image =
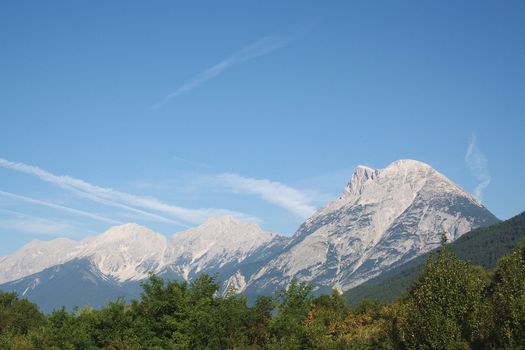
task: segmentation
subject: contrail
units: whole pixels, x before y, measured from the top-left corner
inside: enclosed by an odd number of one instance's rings
[[[479,151],[476,144],[477,140],[476,135],[472,134],[470,138],[465,158],[466,163],[472,174],[479,182],[474,191],[474,196],[481,201],[483,193],[483,191],[487,188],[491,181],[491,178],[488,167],[488,161],[484,154]]]

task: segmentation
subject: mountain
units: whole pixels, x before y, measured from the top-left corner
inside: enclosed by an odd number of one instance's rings
[[[88,305],[95,307],[101,306],[120,296],[130,299],[139,295],[141,283],[151,271],[165,278],[188,280],[203,272],[217,275],[220,281],[249,279],[255,269],[249,266],[263,264],[280,251],[286,239],[277,235],[264,232],[257,224],[240,222],[230,216],[223,216],[209,219],[200,226],[181,232],[175,233],[169,241],[162,235],[138,224],[127,224],[114,227],[95,237],[89,237],[78,242],[60,239],[45,242],[41,241],[33,241],[15,253],[0,260],[2,283],[0,289],[13,291],[35,302],[46,312],[64,305],[69,308]]]
[[[0,290],[15,291],[21,297],[25,297],[37,304],[43,312],[48,313],[63,306],[70,310],[76,307],[88,307],[99,308],[116,299],[122,297],[128,301],[139,296],[141,291],[140,281],[119,282],[102,274],[89,259],[80,259],[76,258],[65,263],[53,266],[31,275],[14,281],[8,282],[0,286]]]
[[[72,240],[64,238],[59,238],[49,241],[33,240],[16,252],[8,256],[0,257],[0,284],[6,282],[26,276],[43,270],[48,267],[63,263],[69,259],[68,252],[72,252],[77,243]]]
[[[474,228],[491,225],[500,221],[476,199],[427,164],[412,160],[401,160],[390,164],[387,168],[378,170],[363,166],[358,167],[340,197],[319,210],[301,226],[281,253],[257,271],[246,287],[247,293],[263,293],[284,288],[294,278],[311,282],[321,291],[335,288],[346,290],[378,275],[382,272],[404,263],[439,246],[443,232],[451,242]]]
[[[180,278],[187,280],[192,279],[202,272],[217,273],[224,279],[236,274],[242,265],[257,261],[263,260],[269,255],[279,252],[286,239],[276,234],[269,234],[265,232],[255,223],[237,221],[231,216],[212,217],[201,225],[173,235],[171,240],[170,249],[167,255],[167,259],[170,263],[164,268],[164,272],[169,272]]]
[[[508,254],[521,243],[525,242],[525,211],[515,217],[489,227],[476,229],[465,234],[447,246],[460,258],[488,269],[494,269],[496,264],[503,255]],[[431,253],[425,254],[402,265],[387,271],[344,293],[345,298],[354,306],[364,299],[388,302],[395,299],[409,288],[422,271],[425,263]]]
[[[289,238],[265,232],[256,224],[239,221],[230,216],[211,218],[197,227],[173,234],[171,239],[138,224],[127,224],[114,227],[98,236],[76,241],[61,239],[49,241],[33,241],[12,255],[0,258],[0,289],[13,290],[45,306],[46,311],[59,306],[102,305],[120,295],[129,298],[138,296],[140,283],[152,272],[162,277],[184,280],[191,280],[201,273],[215,274],[220,281],[224,281],[223,292],[232,286],[246,295],[267,294],[286,287],[293,278],[312,282],[319,293],[334,288],[347,290],[397,266],[401,265],[439,246],[443,232],[451,242],[474,228],[491,225],[499,221],[480,202],[427,164],[412,160],[399,160],[384,169],[378,170],[363,166],[358,167],[339,198],[320,209],[302,224],[294,235]]]
[[[163,262],[162,258],[167,247],[165,237],[145,227],[135,224],[126,224],[111,228],[99,236],[87,238],[78,242],[72,240],[60,238],[49,241],[34,240],[12,255],[3,258],[0,262],[1,270],[0,279],[3,283],[24,277],[41,271],[49,267],[65,263],[74,259],[85,258],[91,261],[96,268],[105,276],[119,281],[134,280],[140,280],[146,278],[149,271],[159,271]]]

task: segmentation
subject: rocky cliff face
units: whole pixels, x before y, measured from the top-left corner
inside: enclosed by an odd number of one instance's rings
[[[443,233],[451,241],[474,228],[491,225],[498,221],[480,202],[427,164],[412,160],[399,160],[384,169],[377,170],[362,166],[358,167],[339,198],[320,209],[301,225],[293,237],[287,238],[265,232],[255,223],[241,222],[230,216],[212,218],[197,227],[176,233],[170,239],[138,224],[127,224],[114,227],[100,235],[76,242],[68,239],[58,239],[50,241],[33,241],[14,254],[0,258],[0,289],[15,290],[20,294],[46,303],[47,307],[59,306],[66,300],[72,304],[93,303],[102,305],[111,299],[100,300],[92,296],[98,293],[109,298],[119,294],[137,296],[140,281],[147,278],[149,271],[168,278],[191,280],[201,273],[216,274],[221,281],[225,281],[224,291],[231,287],[248,294],[270,293],[285,288],[293,278],[311,282],[320,290],[335,288],[346,290],[430,250],[439,246]],[[83,286],[74,290],[71,285]]]
[[[361,283],[385,270],[395,266],[437,247],[440,243],[443,232],[452,241],[471,229],[492,224],[498,221],[480,202],[427,164],[412,160],[399,160],[384,169],[377,170],[362,166],[358,167],[339,198],[318,211],[300,227],[282,253],[260,269],[248,283],[247,290],[260,292],[283,288],[294,278],[311,282],[320,288],[337,288],[344,290]]]
[[[0,276],[0,283],[11,281],[39,272],[47,268],[77,259],[88,260],[100,274],[119,282],[142,280],[147,277],[149,272],[161,273],[166,270],[170,270],[184,280],[201,272],[220,269],[228,265],[237,265],[250,258],[265,251],[283,240],[281,236],[264,232],[257,224],[240,222],[230,216],[211,218],[200,226],[174,234],[170,241],[160,234],[140,225],[134,224],[127,224],[113,227],[100,235],[77,241],[62,238],[49,241],[33,241],[15,253],[0,260],[1,271]]]

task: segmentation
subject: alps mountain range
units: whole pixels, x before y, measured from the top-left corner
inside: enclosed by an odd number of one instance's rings
[[[89,305],[98,307],[119,296],[129,298],[138,296],[140,282],[152,272],[167,278],[191,280],[201,273],[217,274],[219,280],[224,281],[224,288],[230,286],[245,294],[267,294],[286,287],[293,278],[311,282],[320,292],[335,288],[345,291],[439,246],[443,233],[451,241],[473,229],[493,224],[499,221],[478,200],[428,165],[414,160],[399,160],[383,169],[377,170],[362,166],[358,167],[340,196],[308,218],[291,238],[265,232],[255,223],[241,222],[230,216],[210,218],[200,226],[176,233],[170,239],[136,223],[113,227],[100,235],[78,241],[62,238],[49,241],[34,240],[11,255],[0,257],[0,290],[14,290],[39,304],[46,312],[63,305],[67,307]]]

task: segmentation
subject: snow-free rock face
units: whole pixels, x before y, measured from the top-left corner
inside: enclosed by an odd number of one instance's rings
[[[139,283],[151,271],[163,277],[190,280],[202,273],[217,274],[219,281],[225,281],[223,291],[231,287],[248,295],[268,293],[285,288],[294,277],[312,283],[320,290],[335,288],[346,290],[430,250],[438,246],[444,232],[450,241],[475,228],[490,225],[498,221],[480,202],[427,164],[411,160],[400,160],[379,171],[359,165],[340,197],[318,211],[301,225],[293,237],[287,238],[264,232],[257,224],[241,222],[230,216],[212,218],[198,227],[175,233],[169,241],[162,235],[140,225],[130,224],[113,227],[99,236],[87,238],[78,242],[66,239],[47,241],[33,241],[14,254],[0,258],[0,289],[14,290],[36,301],[45,301],[47,307],[58,307],[67,301],[70,306],[88,303],[103,304],[116,294],[138,297]],[[100,292],[101,298],[90,299],[81,289],[95,293]],[[71,287],[68,283],[84,286],[80,289]]]
[[[145,227],[135,224],[126,224],[111,228],[99,236],[89,237],[78,242],[65,239],[59,239],[46,242],[33,241],[14,254],[0,259],[1,290],[15,291],[35,302],[47,312],[64,305],[70,309],[76,306],[90,305],[96,307],[122,296],[128,300],[139,297],[141,280],[147,278],[149,272],[156,272],[160,277],[191,280],[200,273],[217,274],[219,281],[226,281],[222,289],[226,292],[229,287],[241,292],[254,272],[281,251],[287,239],[277,235],[264,232],[257,224],[241,222],[229,216],[210,219],[198,227],[174,234],[171,240]]]
[[[62,238],[49,241],[32,241],[14,254],[0,258],[0,283],[4,283],[37,273],[47,268],[65,263],[74,259],[82,259],[90,262],[91,267],[97,270],[100,275],[118,282],[135,281],[147,278],[149,272],[160,274],[168,272],[175,273],[177,278],[188,279],[202,272],[213,273],[230,266],[237,266],[248,258],[252,259],[256,256],[264,257],[269,250],[274,250],[276,244],[284,240],[277,235],[264,232],[257,224],[240,222],[230,216],[211,218],[198,227],[174,234],[170,242],[162,235],[143,226],[135,224],[126,224],[113,227],[100,235],[77,241]]]
[[[146,278],[149,272],[158,272],[166,264],[165,257],[166,251],[168,246],[166,238],[162,235],[143,226],[135,224],[126,224],[111,228],[102,234],[82,241],[80,250],[76,257],[81,258],[87,258],[92,261],[93,265],[104,275],[119,281],[140,280]]]
[[[225,295],[232,292],[237,293],[244,291],[246,287],[246,281],[244,276],[239,269],[234,274],[229,277],[224,283],[223,287],[222,294]]]
[[[299,228],[283,252],[259,270],[248,283],[249,292],[261,292],[284,288],[294,278],[311,282],[321,289],[336,288],[344,290],[361,283],[390,268],[405,262],[438,246],[444,232],[451,241],[474,228],[490,225],[498,221],[479,201],[428,165],[414,160],[400,160],[379,171],[360,165],[339,198],[318,211]]]
[[[70,251],[71,253],[78,242],[64,238],[59,238],[49,241],[33,240],[11,255],[0,258],[0,284],[9,281],[17,279],[43,270],[47,268],[64,262],[70,259]]]
[[[184,279],[190,279],[202,272],[226,272],[242,263],[247,259],[260,254],[267,249],[271,248],[279,239],[278,235],[265,232],[255,223],[247,223],[238,221],[230,215],[218,217],[213,217],[209,219],[200,226],[176,233],[172,236],[170,250],[168,254],[170,263],[169,270]]]
[[[13,254],[0,259],[0,283],[12,281],[39,272],[47,268],[79,258],[87,258],[100,273],[107,277],[118,281],[137,280],[146,278],[149,271],[157,272],[164,264],[164,256],[167,246],[167,241],[165,237],[143,226],[135,224],[126,224],[113,227],[96,237],[89,237],[80,241],[60,238],[49,241],[34,240]]]
[[[141,291],[140,282],[152,271],[161,277],[190,280],[200,273],[217,274],[219,281],[225,281],[222,290],[226,293],[231,287],[240,293],[254,272],[281,251],[287,239],[277,235],[264,232],[257,224],[240,222],[229,215],[210,219],[198,227],[174,234],[171,240],[143,226],[130,224],[113,227],[99,236],[87,238],[79,242],[69,240],[37,241],[29,244],[16,253],[0,260],[0,270],[6,278],[0,286],[1,290],[14,291],[36,303],[47,312],[64,305],[70,309],[76,306],[90,305],[94,307],[102,306],[120,296],[130,299],[139,297]],[[49,252],[47,259],[42,258]]]

